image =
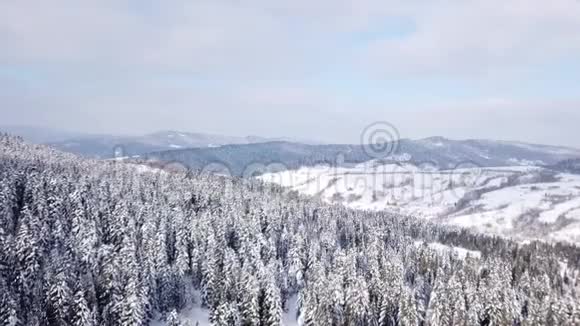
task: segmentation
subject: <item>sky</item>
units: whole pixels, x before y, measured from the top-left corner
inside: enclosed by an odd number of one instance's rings
[[[128,0],[0,0],[0,125],[31,125],[91,133],[142,134],[163,129],[236,135],[282,136],[338,143],[355,143],[366,126],[383,120],[395,126],[403,139],[442,136],[459,139],[478,138],[513,140],[580,147],[580,0],[279,0]]]

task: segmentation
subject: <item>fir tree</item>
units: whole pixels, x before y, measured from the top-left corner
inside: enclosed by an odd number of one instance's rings
[[[504,239],[445,227],[410,217],[384,212],[353,211],[339,205],[329,206],[256,181],[216,177],[205,173],[144,172],[130,164],[84,160],[40,146],[32,146],[15,137],[0,136],[0,301],[0,324],[21,326],[60,325],[147,325],[155,316],[168,312],[169,324],[180,324],[177,313],[188,304],[202,304],[216,324],[253,326],[280,325],[282,308],[287,308],[290,298],[298,297],[299,323],[306,325],[398,326],[403,325],[579,325],[580,264],[578,247],[561,244],[534,243],[523,245]],[[481,251],[481,257],[464,257],[429,248],[429,242]],[[567,261],[567,270],[561,275],[562,261]]]
[[[260,309],[258,299],[258,291],[259,284],[253,275],[245,267],[242,272],[242,289],[239,293],[239,295],[241,322],[242,326],[249,326],[258,325],[260,321]]]
[[[263,296],[261,303],[260,325],[265,326],[273,326],[281,324],[282,311],[280,299],[280,292],[274,281],[273,276],[268,276],[268,281],[266,282],[265,289],[262,290]]]
[[[72,310],[72,326],[94,326],[94,318],[92,313],[85,298],[85,295],[83,291],[79,289],[75,294],[73,299]]]
[[[166,326],[183,326],[176,311],[174,310],[172,310],[167,317]]]
[[[400,299],[399,308],[399,321],[401,326],[415,326],[419,325],[419,320],[417,312],[416,307],[411,290],[407,289],[404,290]]]

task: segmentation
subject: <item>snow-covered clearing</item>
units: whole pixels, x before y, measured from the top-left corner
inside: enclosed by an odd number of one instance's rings
[[[190,303],[187,307],[178,313],[179,320],[186,326],[209,326],[211,325],[210,321],[209,310],[200,306],[200,293],[195,290],[193,294],[194,300],[193,298],[194,303]],[[288,299],[288,304],[287,311],[284,311],[282,315],[282,326],[298,326],[298,313],[297,296],[295,295]],[[166,326],[165,316],[159,316],[149,324],[152,326]]]
[[[535,166],[524,166],[481,168],[467,168],[452,170],[435,170],[430,167],[418,167],[407,163],[389,164],[379,164],[373,160],[351,167],[314,166],[262,175],[259,179],[287,187],[307,195],[316,196],[330,203],[340,203],[352,208],[364,210],[388,210],[454,225],[514,237],[518,239],[541,239],[580,243],[580,176],[558,173]]]

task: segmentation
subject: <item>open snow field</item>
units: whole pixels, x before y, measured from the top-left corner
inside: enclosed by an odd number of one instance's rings
[[[519,239],[539,239],[580,243],[580,176],[560,173],[533,166],[521,166],[488,168],[470,167],[454,170],[436,170],[429,167],[419,167],[409,164],[381,164],[372,161],[347,168],[323,166],[309,167],[262,175],[259,179],[285,186],[304,194],[319,197],[330,203],[340,203],[352,208],[366,210],[390,210],[444,223],[512,237]]]

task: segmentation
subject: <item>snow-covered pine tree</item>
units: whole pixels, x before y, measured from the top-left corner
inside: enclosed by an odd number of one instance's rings
[[[70,325],[71,315],[71,308],[73,296],[69,286],[67,277],[63,271],[53,276],[49,282],[47,297],[48,312],[49,310],[48,318],[50,325],[59,325],[66,326]]]
[[[202,295],[203,305],[209,308],[215,308],[218,303],[219,303],[221,292],[218,279],[219,268],[217,260],[216,243],[214,235],[210,230],[207,240],[207,246],[205,258],[202,262]]]
[[[19,326],[23,325],[18,315],[18,308],[17,304],[12,297],[12,295],[4,288],[2,293],[0,293],[0,324],[10,326]]]
[[[384,212],[355,211],[298,196],[278,187],[267,187],[259,181],[217,177],[206,173],[182,174],[143,169],[131,164],[85,160],[41,146],[28,145],[18,138],[0,135],[0,319],[4,323],[30,326],[66,323],[117,326],[123,321],[128,324],[147,324],[150,319],[175,309],[174,316],[186,303],[197,304],[199,293],[212,313],[227,309],[232,317],[226,323],[248,326],[279,325],[282,308],[290,297],[297,296],[301,320],[318,325],[427,325],[422,312],[429,301],[436,304],[438,294],[433,288],[435,280],[450,280],[445,286],[451,313],[450,322],[455,325],[517,325],[578,324],[580,276],[577,247],[561,244],[532,243],[525,245],[464,230],[453,230],[425,221]],[[431,249],[431,243],[480,251],[483,255],[465,258]],[[563,260],[568,263],[563,278],[560,271]],[[64,284],[75,291],[58,289]],[[57,274],[67,281],[59,285]]]
[[[369,309],[369,295],[367,283],[363,277],[359,275],[353,275],[351,280],[347,282],[348,285],[346,289],[345,304],[345,319],[347,323],[353,325],[365,325],[370,318]]]
[[[183,326],[181,322],[178,313],[175,311],[177,310],[172,310],[168,315],[167,317],[166,326]]]
[[[125,287],[120,309],[120,325],[125,326],[138,326],[146,324],[146,314],[140,294],[140,290],[138,286],[136,277],[131,277]]]
[[[470,326],[468,323],[468,315],[466,298],[461,281],[462,276],[458,272],[451,277],[449,284],[449,304],[452,306],[451,309],[450,321],[452,325],[459,326]]]
[[[79,288],[74,295],[71,310],[72,308],[72,326],[95,326],[94,321],[94,316],[85,297],[85,294],[83,290]]]
[[[233,324],[230,324],[231,314],[229,305],[225,302],[224,302],[217,306],[219,307],[214,309],[212,313],[211,312],[210,321],[212,326],[228,326]]]
[[[246,265],[242,270],[242,274],[241,278],[242,280],[240,292],[238,294],[239,309],[241,317],[241,326],[250,326],[259,325],[260,321],[260,309],[258,300],[259,290],[259,285],[254,275],[248,269]]]
[[[260,326],[275,326],[280,325],[281,321],[282,313],[280,293],[279,289],[276,285],[275,280],[273,275],[271,275],[271,270],[268,270],[265,275],[266,281],[265,288],[262,289],[262,298],[260,308],[261,311],[260,316]]]
[[[417,313],[416,306],[414,300],[414,296],[411,289],[406,288],[408,289],[404,289],[400,298],[399,309],[399,324],[402,326],[419,326],[419,318]]]
[[[430,326],[442,326],[451,325],[453,311],[456,298],[451,298],[451,292],[447,285],[449,281],[442,279],[446,276],[441,269],[437,274],[436,284],[432,292],[427,312],[427,319]]]
[[[553,294],[548,297],[546,301],[548,304],[547,309],[546,320],[547,324],[552,325],[563,325],[566,321],[565,312],[566,314],[564,303],[563,305],[559,298]]]

